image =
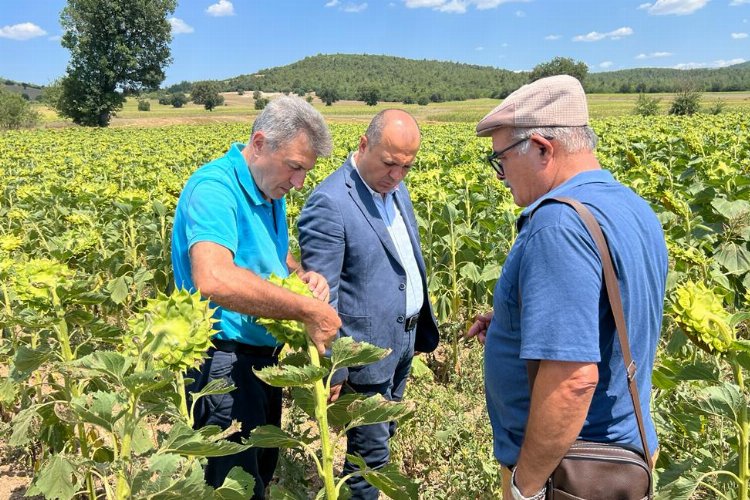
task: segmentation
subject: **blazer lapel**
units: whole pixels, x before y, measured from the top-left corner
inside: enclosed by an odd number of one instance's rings
[[[381,217],[370,192],[361,178],[349,160],[346,161],[346,182],[349,189],[349,194],[359,209],[360,209],[385,248],[398,263],[403,267],[394,244]]]

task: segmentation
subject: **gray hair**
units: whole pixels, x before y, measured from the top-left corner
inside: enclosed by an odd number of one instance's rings
[[[271,149],[275,150],[291,141],[300,133],[304,133],[317,157],[331,155],[332,147],[332,141],[330,133],[322,115],[306,101],[296,96],[281,96],[270,101],[253,123],[251,136],[259,131],[264,132],[266,140]]]
[[[380,141],[382,137],[382,133],[386,122],[385,116],[388,112],[395,111],[401,111],[412,119],[421,138],[421,131],[415,118],[409,113],[405,111],[393,108],[394,109],[385,109],[376,114],[370,123],[364,135],[367,139],[369,145],[377,145]]]
[[[585,126],[569,127],[546,127],[524,128],[517,127],[512,130],[512,137],[518,140],[531,137],[534,134],[549,138],[553,138],[561,144],[563,150],[569,153],[575,153],[583,151],[593,151],[598,143],[598,138],[596,134],[590,126],[586,125]],[[519,153],[524,154],[528,151],[530,146],[529,141],[519,145]]]

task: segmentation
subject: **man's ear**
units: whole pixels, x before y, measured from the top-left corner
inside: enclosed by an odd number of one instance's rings
[[[367,137],[363,134],[360,138],[358,149],[359,152],[362,153],[366,150],[368,142]]]
[[[265,136],[263,131],[257,131],[252,135],[251,140],[251,144],[255,152],[256,153],[260,153],[265,144]]]
[[[543,160],[548,161],[551,157],[554,152],[554,147],[550,141],[544,137],[534,134],[531,139],[533,143],[533,147],[538,148],[539,155]]]

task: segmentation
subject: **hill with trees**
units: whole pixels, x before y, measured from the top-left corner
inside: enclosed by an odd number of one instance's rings
[[[483,97],[502,97],[525,82],[527,75],[490,67],[430,60],[414,60],[390,56],[334,54],[312,56],[286,66],[265,69],[253,74],[238,76],[221,82],[224,91],[246,90],[272,92],[287,92],[301,94],[312,91],[319,95],[326,90],[335,90],[339,99],[359,100],[363,92],[375,89],[379,91],[380,101],[403,101],[410,98],[414,102],[425,97],[434,102],[449,100],[453,101]]]
[[[319,95],[334,92],[338,99],[361,100],[364,91],[378,90],[380,100],[416,102],[421,98],[436,102],[446,100],[459,100],[483,97],[502,98],[516,88],[534,78],[539,68],[567,58],[555,58],[539,65],[530,72],[514,72],[492,67],[431,60],[415,60],[391,56],[370,55],[334,54],[312,56],[288,65],[261,70],[256,73],[234,77],[219,82],[223,91],[254,91],[295,93],[302,95],[307,92],[314,92]],[[681,70],[662,68],[643,68],[587,74],[582,82],[589,93],[679,92],[687,88],[697,91],[750,91],[750,62],[722,68]],[[188,81],[178,84],[183,90]],[[584,64],[567,59],[572,64]]]

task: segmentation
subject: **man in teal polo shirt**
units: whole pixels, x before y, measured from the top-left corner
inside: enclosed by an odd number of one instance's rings
[[[660,335],[667,270],[667,252],[661,224],[647,202],[601,168],[594,151],[598,139],[588,123],[587,99],[578,80],[565,74],[541,79],[517,89],[477,124],[477,135],[492,138],[493,154],[488,158],[499,179],[509,188],[516,204],[524,208],[517,222],[518,235],[505,261],[494,292],[493,313],[480,315],[468,333],[485,343],[485,387],[488,411],[494,437],[494,454],[503,467],[504,499],[545,499],[545,482],[576,439],[642,447],[633,405],[630,397],[622,353],[602,274],[602,263],[594,241],[574,209],[550,197],[568,197],[580,201],[592,212],[606,237],[620,288],[630,347],[637,369],[636,378],[650,455],[656,452],[657,439],[650,411],[651,376]],[[528,385],[527,360],[540,362],[532,389]]]
[[[249,144],[234,143],[226,155],[203,166],[189,178],[176,207],[172,244],[172,259],[176,287],[199,292],[216,307],[217,333],[208,357],[198,371],[189,375],[196,380],[187,390],[195,392],[212,380],[223,378],[237,386],[231,393],[200,398],[195,411],[196,428],[214,424],[226,429],[234,419],[242,423],[242,431],[228,438],[238,441],[257,426],[269,424],[280,426],[281,418],[281,390],[267,385],[254,376],[253,371],[276,363],[280,346],[266,330],[255,322],[256,317],[297,320],[303,322],[311,338],[322,354],[335,336],[341,323],[334,309],[328,305],[328,284],[322,276],[313,272],[304,272],[289,252],[284,195],[293,188],[301,189],[307,172],[314,167],[317,157],[330,154],[332,141],[323,117],[305,101],[296,97],[281,97],[273,100],[255,120]],[[279,450],[254,448],[232,456],[209,458],[205,473],[206,481],[214,487],[219,487],[232,467],[240,465],[256,479],[254,498],[263,498],[265,489],[272,478]],[[271,273],[284,277],[291,271],[298,273],[309,285],[316,299],[300,296],[265,281]]]

